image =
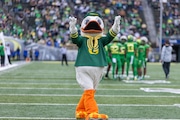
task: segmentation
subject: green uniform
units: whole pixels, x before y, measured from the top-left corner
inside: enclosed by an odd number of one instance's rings
[[[133,71],[133,75],[136,76],[137,76],[137,62],[136,57],[137,43],[133,41],[129,41],[125,43],[126,57],[126,63],[127,61],[126,70],[126,75],[129,76],[129,66],[132,65]]]
[[[124,66],[126,61],[125,58],[125,51],[126,47],[125,49],[125,44],[126,43],[122,44],[120,52],[120,57],[122,66]]]
[[[145,63],[145,57],[144,59],[145,51],[145,46],[143,45],[139,45],[137,52],[138,52],[138,57],[137,55],[138,63],[138,68],[142,68],[145,64],[144,61]]]
[[[113,66],[112,72],[113,78],[114,78],[118,77],[114,74],[116,74],[115,71],[116,73],[116,68],[118,68],[118,73],[117,74],[120,78],[121,72],[121,62],[120,55],[121,47],[121,43],[115,42],[111,43],[108,45],[108,50],[110,51],[112,59],[111,58],[112,64],[112,68]]]
[[[111,56],[108,50],[108,45],[105,46],[106,57],[108,64],[106,71],[105,77],[108,78],[109,78],[109,72],[111,68],[111,62],[112,64],[111,57]]]
[[[117,34],[110,29],[106,36],[94,36],[96,37],[90,36],[79,36],[77,32],[71,35],[72,42],[78,46],[78,53],[77,58],[75,64],[75,66],[93,66],[100,67],[107,66],[107,62],[106,55],[104,48],[104,46],[111,42],[116,35]]]
[[[1,62],[1,66],[4,66],[5,59],[4,46],[2,45],[0,45],[0,52]]]
[[[4,56],[5,55],[4,50],[4,46],[2,45],[0,45],[0,56]]]
[[[150,48],[149,44],[145,44],[145,51],[144,58],[147,58],[149,56],[147,55],[149,50],[148,49]],[[146,59],[145,61],[145,66],[143,67],[146,67],[147,63]]]

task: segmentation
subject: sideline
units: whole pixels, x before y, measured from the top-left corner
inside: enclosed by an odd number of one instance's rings
[[[0,71],[2,71],[15,67],[19,65],[15,63],[16,64],[9,65],[2,67],[0,67]]]
[[[0,71],[4,71],[9,69],[21,66],[30,62],[23,61],[19,61],[17,62],[13,62],[13,63],[3,67],[0,67]]]

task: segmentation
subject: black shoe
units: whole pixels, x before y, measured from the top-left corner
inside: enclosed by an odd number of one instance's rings
[[[166,80],[170,79],[169,78],[169,75],[166,75]]]
[[[108,78],[108,74],[106,74],[105,77]]]

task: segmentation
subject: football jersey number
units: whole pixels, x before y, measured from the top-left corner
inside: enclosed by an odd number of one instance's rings
[[[121,47],[120,55],[121,54],[125,54],[125,47]]]
[[[117,50],[119,50],[118,46],[114,45],[112,45],[110,49],[111,49],[111,53],[113,54],[114,52],[114,54],[120,52]]]
[[[126,51],[130,52],[134,52],[134,44],[128,44],[127,46],[128,50]]]

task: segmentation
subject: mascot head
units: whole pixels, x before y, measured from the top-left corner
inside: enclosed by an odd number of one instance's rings
[[[88,35],[92,36],[101,35],[103,34],[104,26],[104,24],[98,13],[91,12],[86,15],[86,16],[83,20],[81,24],[81,35],[83,36]]]

